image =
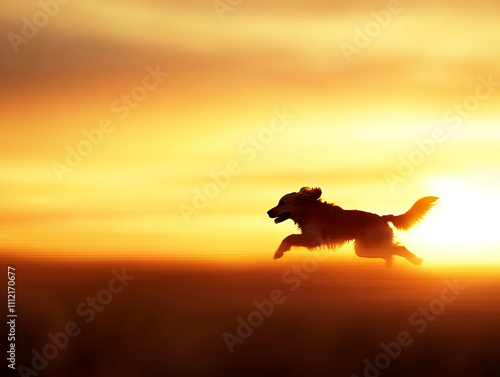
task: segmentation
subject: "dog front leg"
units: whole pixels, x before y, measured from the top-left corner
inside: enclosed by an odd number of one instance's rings
[[[274,259],[278,259],[293,246],[300,246],[304,247],[311,248],[317,247],[321,245],[321,242],[318,237],[301,234],[293,234],[286,237],[281,243],[278,249],[274,255]]]

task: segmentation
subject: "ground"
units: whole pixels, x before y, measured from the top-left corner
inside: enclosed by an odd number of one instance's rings
[[[334,261],[303,265],[296,259],[279,263],[218,265],[194,263],[180,264],[169,261],[105,260],[20,259],[8,263],[16,266],[17,296],[17,363],[32,367],[33,350],[40,352],[52,341],[47,334],[60,335],[70,321],[77,324],[78,335],[67,336],[68,342],[44,368],[41,376],[296,376],[391,376],[491,376],[500,374],[497,350],[500,328],[500,304],[497,299],[500,282],[492,270],[479,271],[462,269],[431,270],[401,263],[387,270],[382,262],[338,263]],[[122,282],[111,279],[124,272],[129,279]],[[255,326],[241,325],[247,329],[237,328],[243,322],[253,321]],[[397,346],[398,339],[404,339],[403,345]]]

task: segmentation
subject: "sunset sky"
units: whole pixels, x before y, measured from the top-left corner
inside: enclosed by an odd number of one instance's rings
[[[423,223],[406,234],[397,232],[398,239],[430,266],[451,263],[500,264],[498,220],[500,209],[500,30],[498,1],[405,1],[401,2],[373,1],[342,2],[325,0],[274,2],[255,0],[216,10],[212,1],[145,1],[75,0],[56,6],[49,0],[51,16],[42,16],[40,3],[7,0],[0,6],[2,107],[0,178],[0,247],[3,253],[54,255],[152,255],[200,260],[258,261],[270,259],[282,238],[297,230],[291,221],[277,225],[265,214],[283,195],[306,186],[320,186],[323,199],[349,209],[360,209],[380,214],[403,213],[420,197],[432,195],[442,198]],[[351,249],[345,249],[345,258],[355,258]],[[211,198],[199,198],[207,189]],[[305,249],[290,252],[305,256]],[[85,135],[94,135],[94,146]]]

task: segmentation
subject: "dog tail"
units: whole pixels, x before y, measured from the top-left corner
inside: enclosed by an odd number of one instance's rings
[[[389,215],[381,216],[382,220],[392,223],[396,229],[405,231],[409,229],[420,222],[424,217],[429,210],[436,204],[435,201],[439,199],[438,197],[430,196],[419,199],[413,206],[412,206],[410,210],[403,214],[398,216],[393,215]]]

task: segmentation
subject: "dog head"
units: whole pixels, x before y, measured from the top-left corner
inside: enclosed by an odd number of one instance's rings
[[[308,205],[320,198],[322,192],[320,188],[316,188],[302,187],[299,192],[295,192],[284,195],[280,200],[277,206],[271,209],[267,213],[270,218],[275,218],[275,223],[277,224],[290,218],[296,222],[299,217],[306,211]]]

